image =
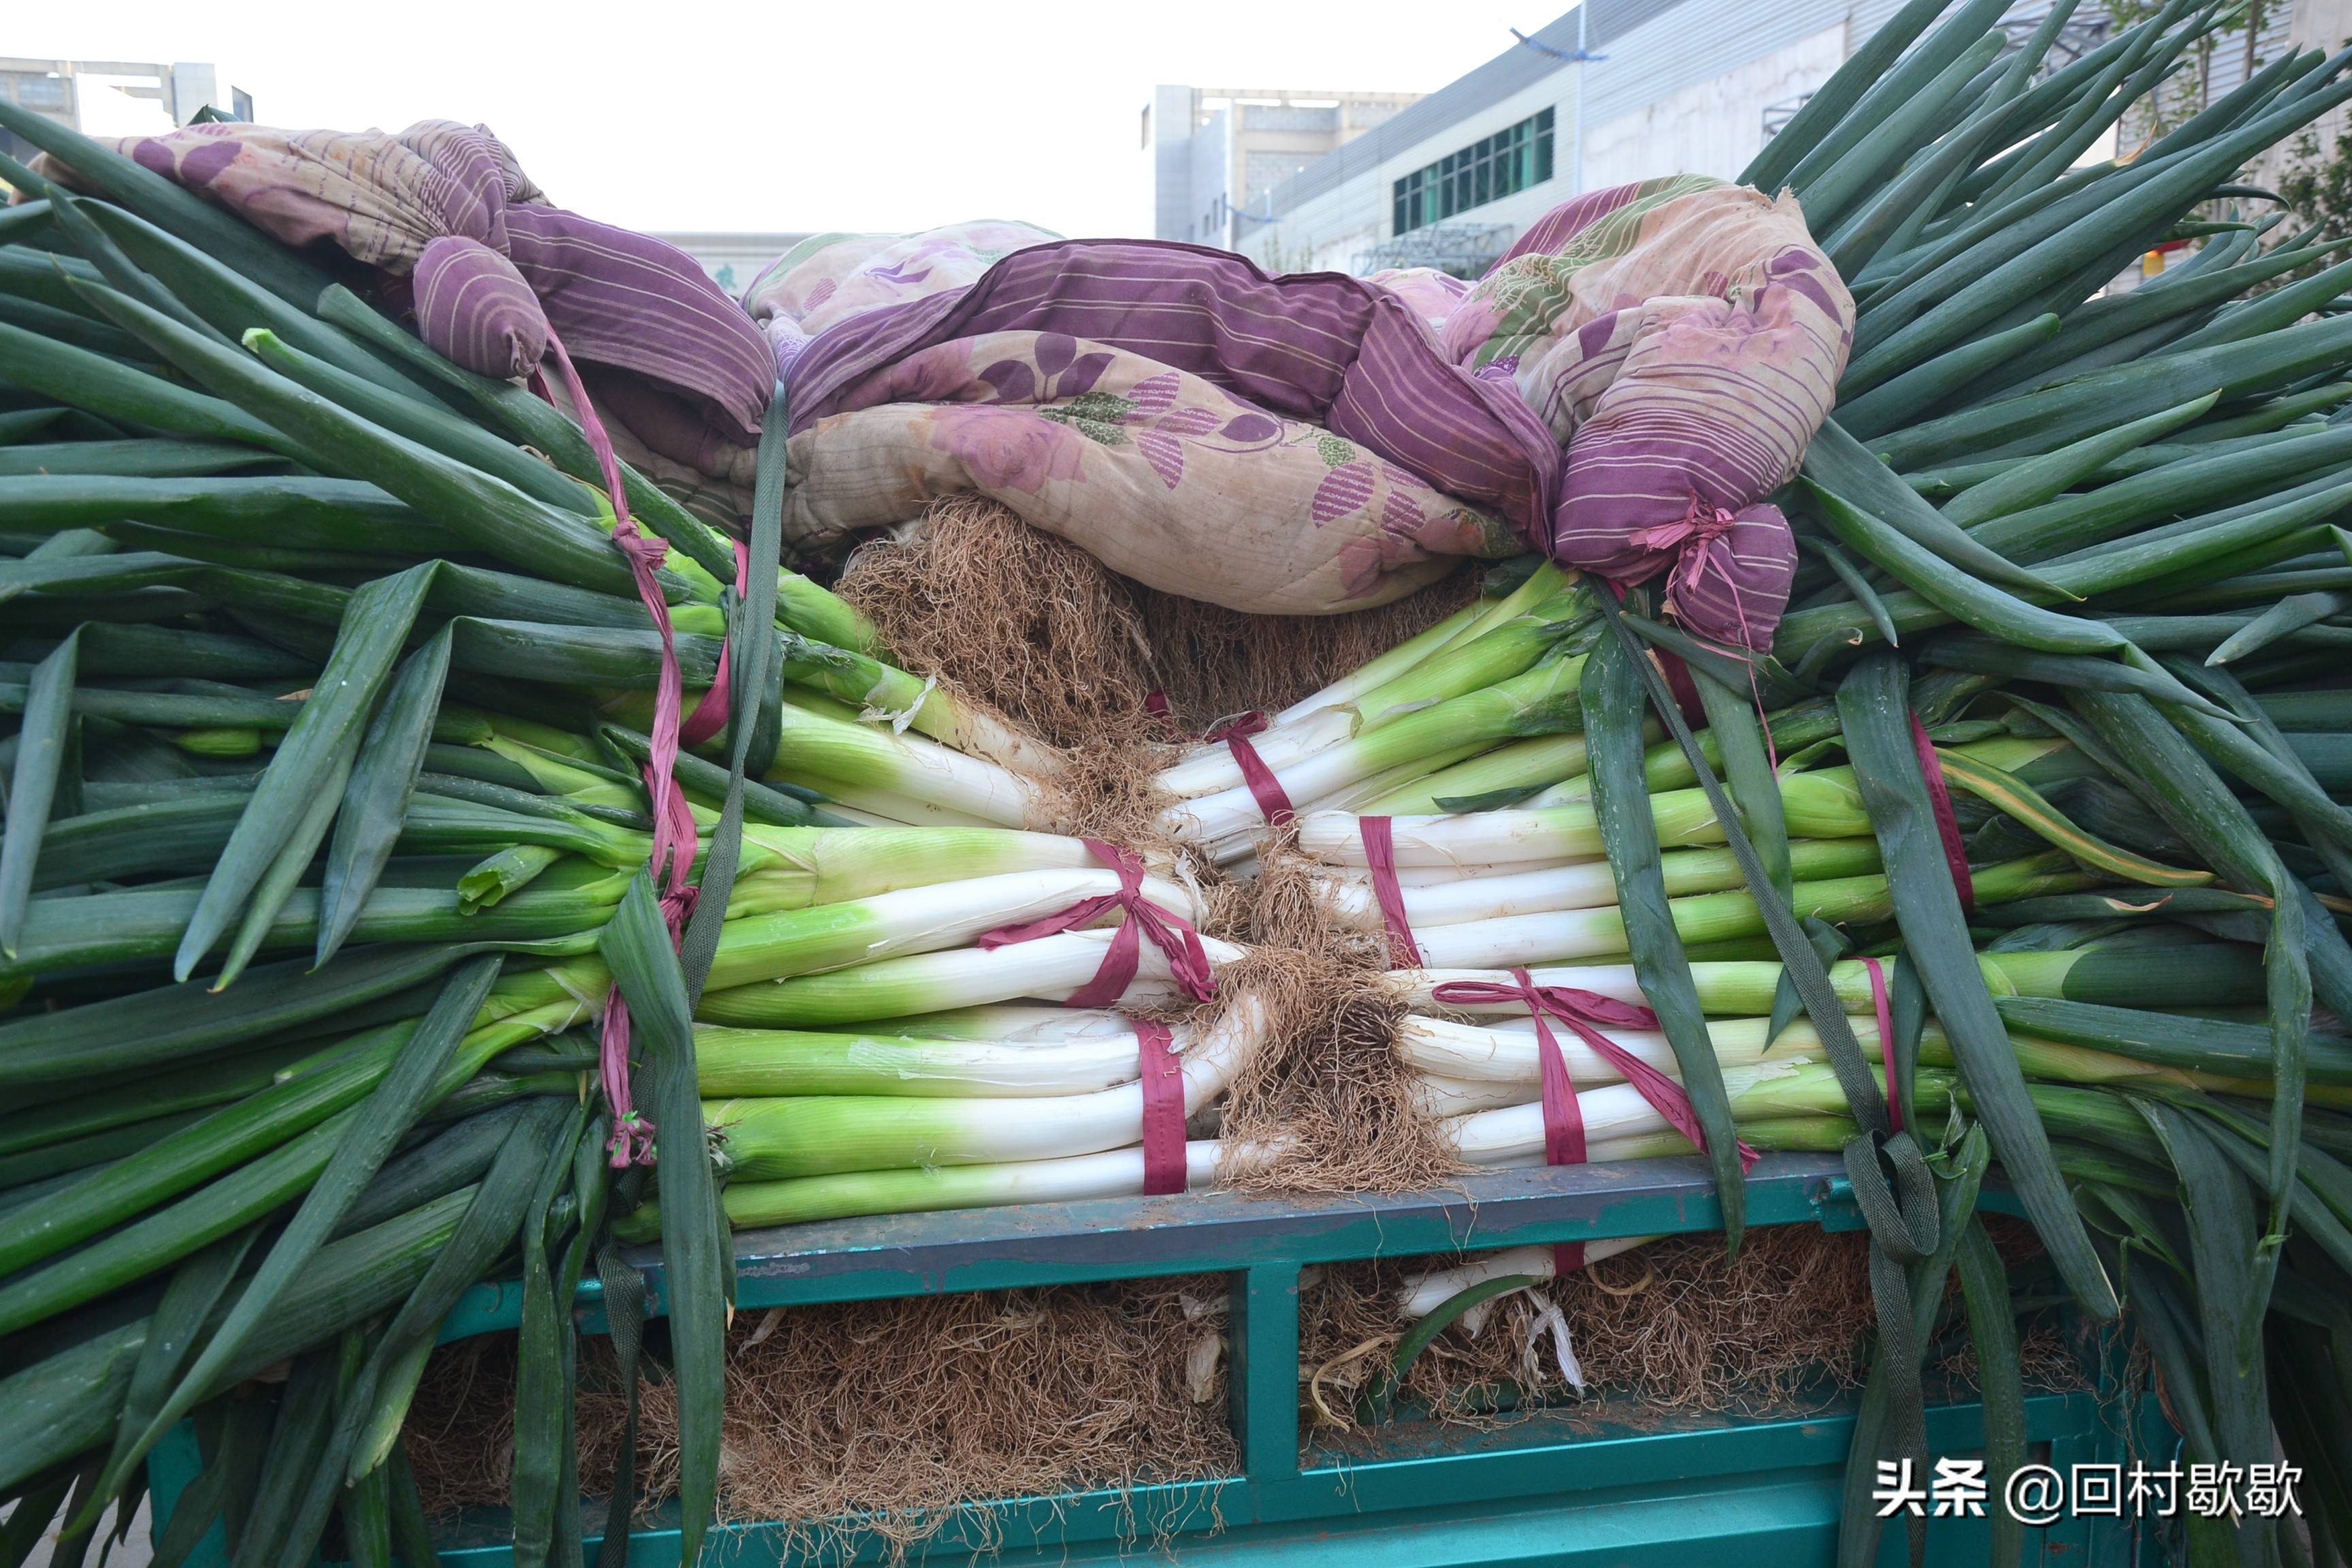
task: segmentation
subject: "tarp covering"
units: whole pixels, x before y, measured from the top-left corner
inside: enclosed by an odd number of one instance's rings
[[[143,165],[226,206],[276,237],[298,247],[330,242],[357,261],[407,279],[437,238],[464,237],[511,265],[576,360],[620,372],[635,385],[609,376],[591,384],[614,393],[621,417],[658,450],[711,474],[729,472],[728,444],[754,444],[774,375],[774,358],[760,331],[689,256],[663,241],[553,206],[488,128],[426,120],[398,133],[282,130],[234,122],[194,123],[163,135],[119,139],[111,144]],[[420,310],[421,333],[445,354],[468,348],[468,323]],[[461,275],[481,257],[464,249],[449,258]],[[469,292],[462,286],[435,297],[454,301]]]
[[[1854,305],[1790,200],[1694,175],[1583,195],[1542,216],[1475,286],[1430,270],[1271,277],[1233,252],[1149,240],[1066,240],[1031,225],[989,220],[907,235],[820,234],[766,267],[737,305],[674,247],[553,207],[486,128],[426,121],[394,136],[205,124],[121,143],[124,152],[298,245],[323,241],[413,284],[420,332],[445,353],[487,374],[527,373],[554,331],[572,352],[599,405],[649,450],[736,489],[747,479],[767,389],[782,374],[793,413],[788,539],[804,556],[833,552],[958,490],[985,493],[1152,586],[1256,613],[1334,613],[1389,601],[1444,574],[1453,557],[1534,550],[1626,584],[1668,574],[1668,607],[1702,637],[1765,647],[1788,597],[1795,544],[1769,495],[1792,476],[1832,401],[1851,342]]]

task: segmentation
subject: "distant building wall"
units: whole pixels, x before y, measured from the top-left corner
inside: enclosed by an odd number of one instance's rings
[[[253,97],[239,88],[222,92],[215,65],[201,62],[165,63],[0,58],[0,97],[72,130],[87,130],[84,118],[89,92],[113,92],[154,102],[173,125],[185,125],[201,115],[247,121],[253,119]],[[8,132],[0,131],[0,151],[23,161],[37,150]]]
[[[1765,109],[1809,93],[1838,68],[1846,56],[1844,22],[1840,23],[1586,131],[1584,167],[1586,188],[1601,188],[1666,174],[1693,173],[1734,179],[1762,149]]]
[[[1154,237],[1232,248],[1243,234],[1262,224],[1270,193],[1339,147],[1370,132],[1418,99],[1414,93],[1202,87],[1159,85],[1142,116],[1142,142],[1153,187]]]
[[[724,291],[738,298],[769,263],[814,235],[806,232],[743,233],[717,231],[665,232],[653,236],[678,247],[696,259]]]
[[[1262,208],[1268,221],[1244,224],[1234,245],[1271,269],[1326,268],[1362,271],[1442,253],[1449,268],[1472,275],[1534,218],[1582,191],[1682,172],[1736,178],[1777,126],[1892,15],[1900,0],[1589,0],[1584,15],[1574,9],[1275,187]],[[1480,184],[1466,205],[1449,195],[1443,213],[1403,198],[1477,165],[1524,126],[1549,137],[1540,178]],[[1419,232],[1431,225],[1453,226],[1452,236]],[[2302,0],[2306,5],[2352,5],[2352,0]]]

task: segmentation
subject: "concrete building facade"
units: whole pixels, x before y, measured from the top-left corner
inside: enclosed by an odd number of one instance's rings
[[[1150,159],[1154,193],[1154,237],[1233,248],[1252,227],[1263,225],[1267,195],[1300,172],[1381,125],[1421,96],[1410,93],[1160,85],[1142,112],[1142,147]]]
[[[652,236],[678,247],[694,258],[722,290],[738,298],[768,264],[814,235],[807,232],[666,231]]]
[[[184,125],[208,110],[216,117],[252,121],[253,99],[244,89],[231,87],[224,93],[215,65],[198,62],[163,63],[0,58],[0,97],[72,130],[84,130],[85,96],[89,90],[111,91],[156,103],[174,125]],[[12,134],[0,130],[0,151],[23,160],[36,150]]]
[[[1436,265],[1465,278],[1480,274],[1534,218],[1580,192],[1679,172],[1736,177],[1780,123],[1896,10],[1900,0],[1589,0],[1455,81],[1402,109],[1273,188],[1226,243],[1274,271],[1332,269],[1362,273],[1391,266]],[[2105,35],[2099,6],[2085,4],[2063,47],[2077,47]],[[2022,0],[2007,24],[2019,40],[2046,11],[2047,0]],[[2296,0],[2301,6],[2345,8],[2352,0]]]

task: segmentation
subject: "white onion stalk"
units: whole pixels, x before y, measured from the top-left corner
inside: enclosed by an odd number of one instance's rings
[[[1040,825],[1044,799],[1032,781],[995,763],[967,755],[919,734],[898,735],[885,728],[859,721],[858,710],[793,689],[785,692],[780,710],[782,726],[778,754],[787,764],[772,778],[796,773],[910,797],[988,823],[1017,828]]]
[[[1417,710],[1377,731],[1356,734],[1288,767],[1273,770],[1285,794],[1293,803],[1314,802],[1404,764],[1434,757],[1440,751],[1570,729],[1581,721],[1576,705],[1585,660],[1581,656],[1550,657],[1511,679]],[[1168,807],[1160,819],[1171,835],[1190,840],[1213,842],[1255,830],[1264,819],[1254,795],[1244,784]]]
[[[1425,1116],[1442,1120],[1529,1103],[1528,1093],[1517,1085],[1455,1079],[1424,1073],[1413,1076],[1408,1087],[1415,1106]]]
[[[1435,1001],[1436,988],[1452,983],[1471,982],[1512,986],[1517,983],[1507,969],[1431,966],[1391,972],[1388,980],[1410,1007],[1422,1011],[1438,1009],[1489,1019],[1498,1016],[1515,1022],[1528,1017],[1525,1004],[1517,1001],[1469,1004]],[[1528,976],[1537,984],[1576,988],[1635,1005],[1649,1006],[1648,997],[1639,989],[1633,966],[1629,963],[1531,967]],[[1696,974],[1712,968],[1733,967],[1694,963],[1690,967]],[[1763,1010],[1769,1011],[1774,992],[1768,986]],[[1702,982],[1702,1003],[1707,999]],[[1779,964],[1769,966],[1778,976]]]
[[[1024,871],[1104,868],[1081,838],[985,826],[940,828],[892,826],[877,828],[796,827],[746,823],[743,829],[743,862],[730,905],[729,917],[856,900],[902,889]]]
[[[1416,1071],[1459,1082],[1503,1084],[1520,1090],[1524,1099],[1541,1093],[1540,1039],[1530,1018],[1515,1027],[1486,1027],[1410,1015],[1400,1027],[1395,1047],[1401,1060]],[[1765,1042],[1769,1018],[1721,1019],[1707,1026],[1717,1061],[1727,1069],[1780,1061],[1804,1062],[1822,1059],[1822,1047],[1810,1023],[1801,1019],[1789,1024],[1769,1047]],[[1548,1019],[1572,1079],[1581,1089],[1622,1081],[1623,1074],[1572,1029]],[[1682,1069],[1664,1032],[1612,1028],[1597,1030],[1607,1040],[1666,1076],[1679,1080]],[[1866,1058],[1877,1059],[1880,1041],[1874,1020],[1853,1019],[1852,1026]]]
[[[866,1034],[740,1029],[703,1024],[696,1028],[698,1085],[705,1099],[818,1095],[898,1095],[931,1098],[1008,1098],[1093,1093],[1138,1080],[1139,1045],[1133,1031],[1055,1042],[973,1041]]]
[[[1509,1247],[1481,1254],[1464,1265],[1412,1278],[1399,1292],[1400,1314],[1418,1321],[1465,1289],[1506,1276],[1525,1275],[1539,1280],[1557,1277],[1555,1247],[1546,1245]],[[1596,1238],[1584,1243],[1584,1260],[1588,1265],[1607,1259],[1663,1238],[1657,1236]]]
[[[887,673],[865,694],[859,718],[862,722],[885,724],[902,735],[909,727],[954,750],[997,763],[1033,779],[1055,780],[1067,774],[1069,759],[1055,749],[1004,722],[994,715],[969,706],[948,692],[894,668],[878,665]]]
[[[1444,1117],[1541,1102],[1541,1043],[1531,1018],[1487,1029],[1417,1016],[1408,1018],[1400,1033],[1398,1054],[1415,1071],[1414,1093],[1426,1114]],[[1826,1059],[1818,1037],[1809,1022],[1791,1023],[1769,1047],[1765,1042],[1769,1018],[1726,1020],[1708,1026],[1717,1063],[1727,1070],[1771,1064],[1806,1065]],[[1625,1081],[1619,1068],[1594,1050],[1576,1033],[1553,1022],[1553,1034],[1579,1091]],[[1663,1033],[1611,1029],[1600,1033],[1665,1076],[1680,1082],[1681,1068]],[[1881,1047],[1874,1022],[1855,1019],[1853,1028],[1866,1058],[1879,1059]],[[1941,1032],[1929,1026],[1934,1046],[1942,1045]]]
[[[1771,1059],[1724,1070],[1725,1085],[1736,1121],[1850,1115],[1850,1109],[1835,1074],[1825,1063]],[[1443,1132],[1465,1163],[1489,1167],[1543,1163],[1545,1144],[1543,1109],[1539,1101],[1454,1118],[1440,1124]],[[1671,1124],[1630,1085],[1621,1083],[1578,1093],[1578,1102],[1590,1145],[1672,1131]]]
[[[970,947],[885,959],[841,970],[707,991],[696,1015],[702,1021],[760,1027],[820,1027],[1030,998],[1064,999],[1093,982],[1115,933],[1108,928],[1062,933],[990,950]],[[1181,994],[1163,954],[1147,939],[1139,942],[1138,974],[1114,1005],[1131,1008],[1176,1001]],[[1213,939],[1202,939],[1213,969],[1241,958],[1244,950]]]
[[[1361,811],[1366,805],[1454,763],[1488,752],[1493,742],[1482,740],[1439,751],[1400,764],[1309,802],[1296,804],[1300,812],[1333,810]]]
[[[705,1121],[724,1132],[740,1178],[759,1181],[857,1171],[1058,1159],[1128,1147],[1143,1138],[1144,1089],[1139,1081],[1096,1092],[1017,1099],[832,1095],[704,1100]],[[1262,1001],[1244,994],[1196,1037],[1179,1025],[1174,1045],[1184,1053],[1181,1068],[1184,1113],[1192,1116],[1223,1092],[1246,1052],[1265,1032],[1267,1014]]]
[[[1489,742],[1481,741],[1441,752],[1400,765],[1309,802],[1292,801],[1298,816],[1324,812],[1357,812],[1380,796],[1407,786],[1431,771],[1486,750]],[[1262,816],[1254,816],[1246,823],[1234,827],[1223,837],[1205,841],[1203,847],[1213,863],[1229,869],[1255,855],[1266,827]]]
[[[1331,709],[1248,738],[1251,744],[1269,769],[1279,771],[1349,737],[1353,731],[1353,715],[1342,710]],[[1178,763],[1160,773],[1159,787],[1179,800],[1191,799],[1240,786],[1244,781],[1231,747],[1223,741],[1192,747]]]
[[[1592,805],[1585,803],[1544,809],[1511,809],[1458,815],[1393,816],[1391,835],[1398,866],[1490,864],[1604,854]],[[1872,828],[1850,778],[1834,776],[1843,769],[1781,778],[1781,795],[1791,837],[1848,838],[1870,836]],[[1651,794],[1650,805],[1662,847],[1722,844],[1725,837],[1702,790],[1679,789]],[[1312,813],[1300,817],[1298,842],[1303,853],[1332,864],[1368,866],[1358,817],[1343,813]]]
[[[1450,809],[1440,801],[1477,797],[1493,792],[1543,787],[1546,795],[1567,780],[1583,784],[1588,772],[1587,741],[1580,731],[1517,741],[1404,780],[1350,807],[1366,815],[1395,816],[1446,813]]]
[[[768,783],[794,784],[828,797],[817,809],[850,826],[878,827],[911,826],[931,828],[1003,827],[1002,824],[895,792],[782,767],[767,774]]]
[[[1508,916],[1414,930],[1414,941],[1424,962],[1435,967],[1507,968],[1625,953],[1628,949],[1621,910],[1614,903],[1601,908]]]
[[[1406,885],[1400,877],[1399,889],[1413,931],[1531,914],[1616,906],[1618,897],[1613,873],[1605,861],[1589,861],[1567,868],[1523,869],[1505,865],[1486,879],[1460,879],[1439,885]],[[1881,856],[1875,839],[1800,840],[1791,846],[1792,867],[1800,882],[1817,883],[1871,874],[1882,868]],[[1665,891],[1674,898],[1743,888],[1744,876],[1729,850],[1696,849],[1665,852],[1661,858]],[[1381,914],[1369,873],[1343,868],[1322,875],[1337,917],[1361,930],[1380,930]]]
[[[1499,867],[1528,860],[1586,859],[1604,854],[1594,813],[1589,805],[1545,811],[1507,810],[1463,815],[1397,816],[1390,820],[1396,864],[1401,868],[1479,864]],[[1303,854],[1329,864],[1368,868],[1370,861],[1362,843],[1360,817],[1349,813],[1317,812],[1300,816],[1297,842]],[[1722,835],[1709,810],[1696,820],[1685,820],[1696,814],[1683,813],[1658,820],[1661,844],[1719,842]],[[1653,796],[1654,816],[1660,803]]]
[[[1439,926],[1552,910],[1588,910],[1616,900],[1616,880],[1604,859],[1507,861],[1501,865],[1399,865],[1396,879],[1412,926]],[[1876,839],[1796,839],[1789,853],[1799,881],[1821,881],[1866,875],[1882,866]],[[1675,848],[1660,857],[1667,896],[1723,891],[1743,885],[1739,864],[1727,848]],[[1377,930],[1381,918],[1369,869],[1340,864],[1318,874],[1339,901],[1340,918]]]
[[[1500,865],[1465,865],[1397,868],[1397,881],[1401,888],[1422,888],[1444,886],[1465,880],[1517,875],[1568,867],[1601,863],[1601,858],[1592,857],[1542,861],[1512,862]],[[1354,868],[1335,868],[1332,874],[1365,880],[1369,887],[1368,873]]]
[[[1612,955],[1628,951],[1621,910],[1614,906],[1507,916],[1415,930],[1414,940],[1424,963],[1435,968],[1510,969]],[[1677,933],[1686,945],[1763,936],[1767,929],[1753,894],[1741,888],[1674,897],[1667,905]],[[1798,913],[1836,923],[1874,922],[1891,918],[1891,900],[1885,877],[1875,873],[1800,882],[1796,888]],[[1988,904],[2018,895],[1989,875],[1978,884],[1979,899]],[[2019,877],[2030,876],[2034,868],[2029,861],[2024,867]]]
[[[990,930],[1031,921],[1120,889],[1118,874],[1106,869],[1069,868],[1020,872],[900,889],[863,899],[750,917],[726,922],[708,983],[713,990],[869,963],[888,956],[959,947]],[[1196,923],[1202,912],[1189,889],[1169,880],[1146,877],[1141,889],[1147,901]]]
[[[731,1226],[739,1229],[796,1224],[863,1215],[1059,1202],[1139,1195],[1144,1191],[1145,1163],[1140,1146],[1062,1159],[861,1172],[769,1181],[731,1180],[720,1194]],[[1224,1145],[1215,1141],[1192,1141],[1185,1145],[1187,1188],[1207,1187],[1218,1173]],[[650,1239],[649,1236],[633,1235],[626,1239]]]
[[[1605,861],[1591,861],[1573,866],[1521,871],[1435,884],[1399,885],[1407,919],[1416,933],[1426,928],[1524,914],[1616,905],[1618,898],[1612,869]],[[1381,930],[1382,912],[1370,878],[1338,871],[1316,878],[1336,919],[1359,930]]]
[[[970,707],[932,680],[927,680],[868,654],[786,632],[782,637],[782,679],[805,694],[829,698],[855,710],[858,721],[882,724],[901,734],[911,728],[961,752],[992,761],[1034,778],[1054,779],[1067,772],[1068,760],[1054,749],[1013,729],[992,714]]]
[[[1782,965],[1773,962],[1694,962],[1690,966],[1703,1009],[1710,1015],[1744,1016],[1769,1014],[1775,999]],[[1481,1016],[1500,1014],[1524,1020],[1525,1005],[1517,1002],[1474,1005],[1434,1002],[1433,993],[1439,985],[1463,981],[1513,984],[1509,972],[1492,968],[1431,968],[1393,973],[1390,982],[1401,985],[1408,1005],[1424,1009],[1434,1007]],[[1649,1005],[1630,963],[1534,967],[1529,975],[1538,985],[1570,986],[1639,1005]],[[1830,976],[1841,1004],[1852,1015],[1874,1011],[1868,973],[1861,961],[1846,959],[1831,966]],[[1881,966],[1891,985],[1891,966]]]
[[[1577,575],[1547,560],[1511,593],[1496,598],[1476,600],[1432,627],[1360,667],[1356,671],[1275,715],[1275,723],[1285,723],[1323,709],[1349,703],[1401,675],[1445,648],[1476,636],[1544,601],[1576,581]]]
[[[948,1010],[898,1018],[859,1023],[859,1032],[873,1036],[895,1036],[919,1038],[1045,1044],[1088,1040],[1132,1035],[1132,1022],[1117,1012],[1032,1005],[997,1004]]]

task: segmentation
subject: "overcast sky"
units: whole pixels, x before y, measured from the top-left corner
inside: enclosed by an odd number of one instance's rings
[[[488,124],[558,204],[643,230],[906,230],[979,216],[1026,219],[1075,237],[1149,233],[1149,166],[1139,149],[1140,113],[1154,83],[1431,91],[1513,45],[1508,27],[1532,32],[1568,7],[1569,0],[1476,0],[1444,7],[1377,0],[1334,5],[1246,0],[1169,0],[1144,5],[854,0],[724,7],[676,0],[634,5],[417,1],[391,5],[257,0],[208,6],[110,0],[105,5],[25,7],[0,32],[0,52],[41,58],[215,61],[222,80],[253,93],[259,121],[283,126],[394,129],[434,116]],[[87,128],[128,133],[161,122],[155,107],[100,91],[85,97]]]

